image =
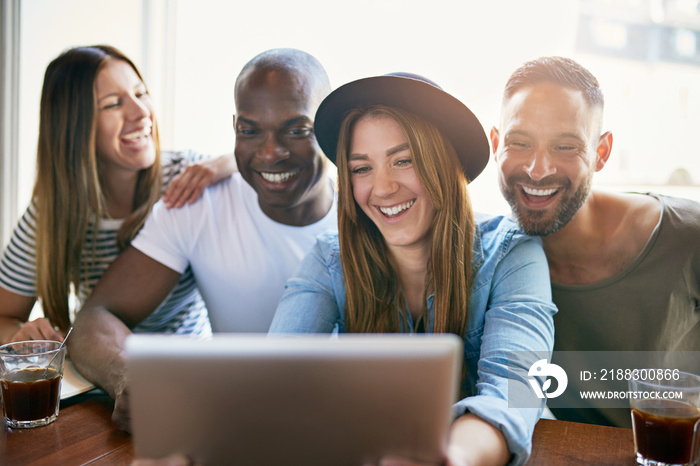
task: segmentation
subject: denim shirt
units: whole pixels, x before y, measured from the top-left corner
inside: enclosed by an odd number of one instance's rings
[[[476,394],[463,399],[454,405],[455,418],[467,413],[473,413],[499,429],[505,437],[511,453],[511,464],[523,464],[529,457],[534,426],[544,409],[544,399],[538,408],[508,408],[509,375],[514,386],[528,391],[527,366],[518,371],[521,376],[509,372],[509,352],[537,352],[551,355],[554,337],[553,316],[557,310],[552,301],[548,265],[539,238],[527,236],[508,218],[479,216],[477,221],[472,260],[473,282],[469,303],[468,327],[464,336],[464,356],[469,380],[474,381]],[[345,286],[337,233],[318,236],[316,245],[288,281],[270,329],[270,333],[344,333]],[[431,332],[434,319],[433,295],[428,297],[428,322],[425,332]],[[411,321],[404,331],[412,331],[413,326]],[[467,379],[462,386],[471,386]],[[513,376],[521,379],[513,383]]]

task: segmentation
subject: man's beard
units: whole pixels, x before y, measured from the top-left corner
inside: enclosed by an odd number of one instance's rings
[[[525,175],[513,175],[508,179],[506,185],[499,177],[499,183],[502,194],[510,206],[515,220],[526,234],[538,236],[548,236],[558,231],[568,223],[585,202],[590,191],[593,173],[590,173],[573,193],[567,196],[564,192],[556,210],[548,217],[549,211],[528,209],[518,202],[518,197],[515,191],[521,182],[529,186],[535,187],[539,186],[552,186],[552,182],[546,179],[539,182],[535,182]],[[565,183],[556,182],[563,188],[559,188],[565,191],[571,187],[571,182],[564,179]]]

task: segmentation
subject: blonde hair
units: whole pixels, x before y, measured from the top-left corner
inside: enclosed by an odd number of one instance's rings
[[[372,106],[351,111],[341,125],[337,153],[339,196],[338,218],[340,250],[346,288],[345,323],[347,332],[368,332],[373,333],[400,332],[402,322],[407,317],[397,274],[390,260],[385,242],[380,232],[354,200],[348,165],[348,155],[354,125],[362,118],[390,117],[399,124],[407,136],[414,169],[436,210],[436,214],[432,224],[432,244],[425,285],[425,293],[434,292],[435,319],[433,331],[437,333],[453,333],[463,338],[467,326],[471,276],[471,261],[474,232],[474,220],[467,189],[468,182],[461,168],[454,148],[435,126],[423,119],[403,110],[384,106]]]
[[[69,299],[71,286],[77,291],[81,282],[81,264],[84,253],[94,258],[96,251],[83,252],[89,223],[94,220],[93,238],[96,237],[100,219],[107,215],[106,202],[103,191],[99,157],[96,152],[97,117],[95,83],[98,73],[109,60],[122,60],[131,66],[141,80],[141,75],[135,65],[121,52],[112,46],[98,45],[70,49],[60,55],[49,64],[45,74],[41,99],[36,181],[33,191],[33,202],[37,211],[36,234],[36,289],[46,317],[56,326],[65,331],[70,326]],[[124,221],[117,235],[118,247],[125,248],[142,226],[151,208],[160,196],[162,171],[157,129],[154,123],[152,134],[156,149],[156,162],[139,173],[132,212]]]

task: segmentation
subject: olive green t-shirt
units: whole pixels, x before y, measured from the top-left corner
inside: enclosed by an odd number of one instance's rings
[[[615,276],[596,283],[577,286],[552,283],[553,300],[560,311],[554,316],[555,338],[553,362],[557,363],[557,351],[700,351],[700,203],[684,199],[648,194],[658,199],[662,206],[662,215],[645,248],[628,268]],[[551,408],[557,419],[625,427],[631,427],[630,409],[618,408]],[[566,397],[579,397],[579,391],[591,388],[575,374],[569,374],[569,386],[557,403],[566,402]]]

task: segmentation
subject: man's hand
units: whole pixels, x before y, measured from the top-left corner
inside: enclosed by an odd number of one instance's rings
[[[129,394],[125,382],[119,385],[123,386],[115,395],[115,403],[111,421],[120,429],[131,434],[131,422],[129,406]]]

